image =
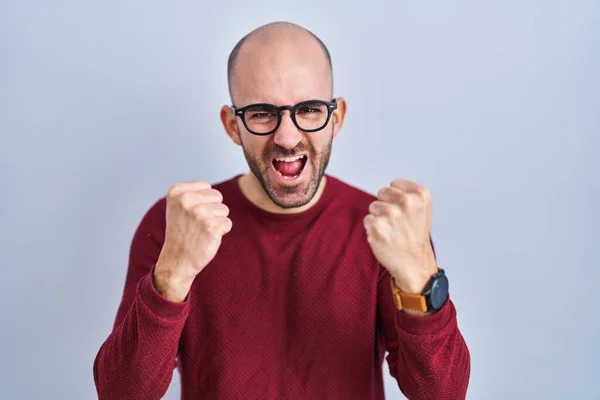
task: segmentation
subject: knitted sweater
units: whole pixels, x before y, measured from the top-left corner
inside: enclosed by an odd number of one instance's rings
[[[123,296],[112,332],[101,347],[94,363],[94,379],[100,400],[141,400],[160,399],[168,389],[175,367],[181,372],[182,399],[384,399],[382,365],[385,356],[401,391],[410,399],[465,399],[470,373],[470,354],[457,325],[456,310],[450,298],[438,313],[424,317],[412,316],[394,308],[388,272],[378,264],[369,247],[362,221],[375,197],[328,175],[327,184],[319,201],[305,212],[294,214],[273,214],[260,209],[247,200],[240,190],[237,177],[212,186],[223,194],[224,203],[229,207],[233,228],[224,238],[215,258],[195,279],[189,295],[183,303],[170,302],[159,294],[153,285],[152,274],[164,241],[166,201],[161,198],[147,211],[134,234]]]

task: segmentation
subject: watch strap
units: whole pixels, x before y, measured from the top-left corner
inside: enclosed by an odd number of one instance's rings
[[[405,293],[401,292],[397,286],[393,277],[391,277],[391,285],[393,297],[396,308],[400,311],[404,309],[421,312],[427,312],[428,310],[427,302],[425,296],[418,294],[413,294]]]

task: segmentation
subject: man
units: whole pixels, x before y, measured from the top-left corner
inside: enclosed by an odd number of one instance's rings
[[[174,366],[181,371],[182,399],[384,399],[382,365],[387,350],[389,368],[403,393],[410,399],[465,399],[470,372],[470,354],[457,325],[455,308],[448,296],[446,274],[437,266],[431,239],[431,200],[424,186],[398,178],[374,197],[325,173],[334,139],[341,130],[347,104],[341,96],[334,99],[331,61],[325,45],[309,31],[289,23],[271,23],[250,33],[234,48],[229,61],[229,83],[233,107],[226,106],[220,111],[224,128],[234,143],[242,147],[251,172],[214,185],[201,181],[176,184],[146,213],[133,237],[124,293],[113,331],[102,346],[94,363],[94,377],[100,399],[161,399],[171,382]]]

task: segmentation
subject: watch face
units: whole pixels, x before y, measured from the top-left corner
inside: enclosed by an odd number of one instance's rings
[[[445,275],[441,275],[434,281],[432,286],[431,291],[430,299],[431,307],[436,310],[440,309],[446,301],[448,297],[448,280]]]

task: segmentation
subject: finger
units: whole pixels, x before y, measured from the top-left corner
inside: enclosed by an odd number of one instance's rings
[[[402,179],[398,179],[392,182],[391,187],[398,189],[405,193],[409,194],[414,194],[418,196],[422,200],[427,202],[431,202],[431,194],[429,190],[423,185],[407,180]]]
[[[415,182],[410,181],[405,179],[394,179],[396,180],[392,181],[390,186],[409,193],[417,193],[421,191],[421,185],[420,185]]]
[[[219,224],[221,234],[224,235],[230,232],[232,228],[232,222],[230,218],[226,217],[217,217]]]
[[[376,216],[381,216],[390,215],[391,212],[390,207],[392,207],[392,205],[383,201],[379,200],[372,202],[369,207],[369,213]]]
[[[383,218],[370,214],[369,214],[363,219],[363,223],[368,237],[379,237],[383,234],[388,231],[388,225]]]
[[[365,216],[363,220],[363,224],[367,234],[367,236],[371,236],[374,225],[374,222],[376,218],[373,214],[369,214]]]
[[[391,227],[386,218],[380,217],[370,214],[365,217],[364,221],[365,229],[367,232],[367,236],[372,239],[379,239],[385,236],[390,234]]]
[[[381,189],[378,193],[378,199],[384,202],[395,204],[399,204],[401,205],[405,204],[406,200],[407,193],[402,191],[402,190],[395,187],[388,186]]]
[[[203,189],[196,191],[201,197],[201,202],[204,203],[222,203],[223,199],[222,193],[219,191],[215,189],[209,188],[205,189]]]
[[[211,188],[211,184],[205,181],[190,181],[192,182],[178,183],[171,186],[168,191],[167,196],[170,197],[176,197],[185,192],[192,191],[196,191]]]
[[[200,203],[195,207],[199,209],[199,213],[207,216],[218,217],[227,217],[229,214],[229,208],[225,204],[221,203]]]
[[[212,219],[220,217],[227,217],[229,213],[229,208],[222,203],[209,203],[199,202],[191,207],[190,211],[200,219]]]
[[[205,190],[193,191],[189,191],[181,193],[178,197],[169,200],[175,202],[184,209],[190,210],[195,208],[199,205],[210,204],[219,204],[223,199],[221,193],[214,189],[203,189]]]

